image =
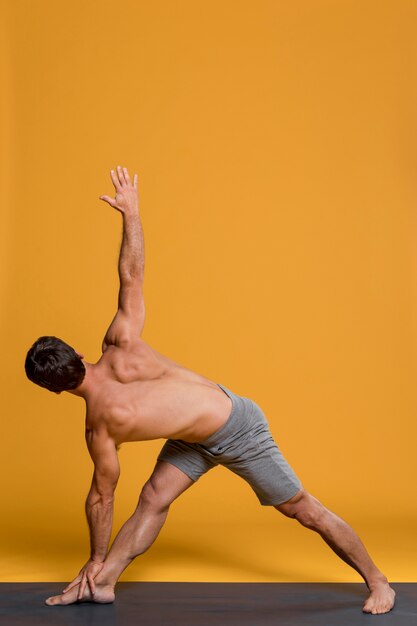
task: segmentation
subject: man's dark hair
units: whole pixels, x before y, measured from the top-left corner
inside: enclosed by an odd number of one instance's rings
[[[32,345],[27,354],[25,362],[25,369],[27,377],[33,382],[53,392],[59,392],[75,388],[80,385],[84,378],[86,371],[85,367],[81,359],[73,348],[62,340],[54,336],[42,336]]]

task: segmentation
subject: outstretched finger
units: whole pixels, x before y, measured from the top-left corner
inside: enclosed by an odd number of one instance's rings
[[[78,592],[77,599],[82,599],[84,592],[86,586],[87,580],[86,574],[84,573],[81,581],[79,590]]]
[[[121,186],[119,179],[114,170],[111,170],[110,174],[114,185],[117,191]]]
[[[115,199],[112,198],[106,195],[103,195],[98,198],[102,200],[103,200],[108,203],[113,207],[115,206]]]
[[[133,185],[136,190],[137,188],[138,175],[135,172],[134,176],[134,180]]]
[[[93,577],[90,575],[88,576],[87,577],[88,583],[90,588],[91,594],[94,595],[95,591],[95,585]]]
[[[126,183],[126,182],[123,170],[121,166],[117,166],[117,172],[121,187],[122,185],[123,187]]]
[[[128,171],[126,167],[124,167],[123,170],[124,176],[127,184],[131,184],[130,176],[129,175]]]

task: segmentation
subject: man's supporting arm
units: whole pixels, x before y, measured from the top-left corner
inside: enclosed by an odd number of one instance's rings
[[[114,501],[113,497],[103,497],[90,491],[89,495],[87,496],[85,508],[90,534],[90,559],[94,561],[103,562],[106,557],[112,529]]]
[[[87,445],[95,466],[91,487],[86,500],[85,509],[90,532],[90,559],[96,561],[105,561],[112,529],[114,501],[114,493],[120,473],[120,467],[114,442],[103,429],[98,432],[92,431],[86,431],[86,437]]]

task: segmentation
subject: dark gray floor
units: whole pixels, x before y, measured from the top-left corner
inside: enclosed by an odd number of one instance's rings
[[[116,588],[116,599],[114,603],[102,605],[84,602],[68,606],[48,606],[44,604],[44,598],[61,593],[66,583],[0,583],[0,623],[9,626],[25,626],[29,625],[60,626],[86,625],[91,626],[177,626],[262,626],[266,625],[293,626],[353,626],[372,623],[381,626],[417,626],[417,583],[390,583],[396,592],[396,604],[388,614],[378,615],[363,614],[362,606],[368,594],[365,583],[175,583],[119,582]]]

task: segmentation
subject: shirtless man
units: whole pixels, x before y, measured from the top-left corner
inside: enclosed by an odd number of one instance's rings
[[[86,514],[89,526],[91,546],[90,557],[73,581],[58,595],[45,599],[48,605],[70,604],[79,601],[109,603],[115,600],[114,588],[120,575],[137,556],[144,553],[155,540],[166,518],[171,503],[211,467],[222,464],[249,482],[261,504],[270,506],[319,534],[335,553],[362,576],[370,592],[362,608],[365,613],[380,614],[391,611],[396,596],[386,577],[375,565],[355,531],[345,522],[305,489],[273,440],[264,414],[256,403],[186,368],[156,351],[141,338],[145,315],[143,292],[144,268],[144,242],[140,216],[136,173],[132,183],[127,169],[119,166],[110,175],[115,188],[115,199],[105,195],[99,197],[123,215],[123,234],[118,267],[120,282],[118,309],[104,338],[101,359],[92,364],[62,340],[52,336],[40,337],[28,351],[25,366],[28,379],[55,393],[66,391],[84,399],[86,404],[86,443],[94,465],[92,484],[86,500]],[[114,494],[120,471],[117,450],[121,442],[149,440],[167,438],[151,476],[142,488],[136,510],[122,527],[107,554],[112,527]]]

